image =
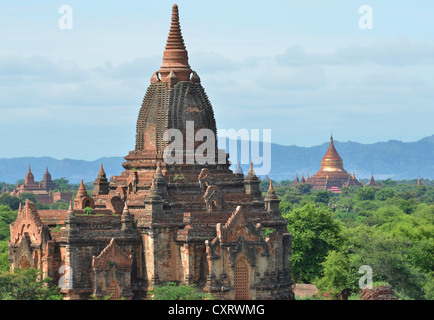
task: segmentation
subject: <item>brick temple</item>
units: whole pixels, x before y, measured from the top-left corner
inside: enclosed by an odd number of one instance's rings
[[[18,197],[23,194],[27,193],[31,193],[35,195],[38,199],[39,203],[44,204],[50,204],[62,200],[67,202],[71,202],[73,196],[72,192],[53,191],[59,188],[52,179],[51,175],[48,170],[48,167],[46,167],[46,171],[44,172],[42,180],[37,184],[34,177],[29,164],[29,169],[25,176],[24,183],[22,184],[17,183],[17,186],[10,194]]]
[[[252,163],[246,176],[241,171],[231,172],[229,155],[225,153],[225,160],[205,163],[189,162],[191,153],[184,143],[181,163],[168,164],[164,152],[169,143],[163,138],[166,129],[177,129],[185,135],[187,121],[194,121],[194,132],[207,128],[217,136],[214,112],[197,73],[191,69],[179,22],[178,6],[172,7],[172,19],[161,68],[152,75],[137,118],[135,150],[126,155],[122,174],[108,179],[102,165],[96,176],[93,193],[89,195],[82,182],[69,210],[37,210],[31,201],[20,207],[16,221],[10,227],[9,257],[11,269],[33,267],[41,269],[41,277],[52,277],[54,284],[60,284],[65,299],[87,299],[91,296],[134,299],[146,299],[148,290],[159,284],[170,281],[188,285],[195,284],[203,291],[212,293],[217,299],[293,299],[290,261],[292,237],[287,231],[287,224],[279,209],[279,200],[275,193],[271,181],[264,199],[259,188],[260,179],[256,176]]]

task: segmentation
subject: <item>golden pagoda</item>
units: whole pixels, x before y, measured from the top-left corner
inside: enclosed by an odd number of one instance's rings
[[[344,168],[342,159],[335,148],[333,140],[333,135],[330,138],[330,144],[328,149],[321,161],[321,168],[316,174],[311,177],[310,182],[312,189],[320,189],[329,190],[335,192],[339,192],[342,187],[353,186],[362,186],[362,184],[356,179],[355,175],[351,176]]]

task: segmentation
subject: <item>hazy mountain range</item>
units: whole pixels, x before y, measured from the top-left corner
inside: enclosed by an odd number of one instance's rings
[[[377,181],[389,178],[398,180],[424,178],[434,179],[434,134],[415,142],[404,142],[392,140],[370,144],[363,144],[355,142],[341,142],[334,140],[335,146],[343,160],[345,169],[350,173],[355,173],[358,179],[368,179],[372,172]],[[0,158],[0,182],[15,183],[20,179],[24,179],[30,163],[36,182],[41,180],[47,166],[53,179],[65,177],[72,183],[78,183],[82,179],[86,182],[92,182],[96,177],[102,162],[107,176],[119,175],[123,170],[122,163],[125,161],[122,156],[101,158],[91,161],[68,159],[59,160],[49,157]],[[314,175],[320,168],[321,160],[329,145],[329,141],[321,145],[310,147],[287,146],[275,144],[271,144],[271,170],[268,176],[275,180],[281,180],[294,179],[295,175]],[[245,174],[248,172],[249,164],[241,164]],[[236,159],[231,161],[236,164]]]

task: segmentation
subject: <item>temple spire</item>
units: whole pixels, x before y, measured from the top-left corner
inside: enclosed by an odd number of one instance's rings
[[[31,168],[29,163],[29,168],[27,173],[25,177],[24,185],[28,186],[32,186],[35,185],[34,178],[34,176],[32,172],[31,173]]]
[[[172,8],[172,16],[171,25],[163,57],[163,63],[159,71],[161,75],[161,81],[166,82],[166,78],[171,74],[171,78],[176,77],[180,81],[189,81],[192,71],[188,62],[188,53],[185,46],[180,27],[178,6],[175,3]]]
[[[273,192],[274,194],[274,189],[272,183],[272,179],[270,179],[269,187],[268,192],[271,192],[269,193]]]
[[[84,185],[83,181],[82,179],[79,187],[79,188],[77,192],[76,198],[78,198],[82,197],[87,196],[87,191]]]
[[[106,174],[103,167],[103,163],[101,163],[100,168],[98,173],[98,177],[106,176]]]
[[[253,163],[251,162],[250,161],[250,165],[248,173],[246,179],[256,179],[254,178],[258,179],[257,178],[254,171],[253,167]]]
[[[165,49],[168,50],[173,49],[186,50],[185,46],[181,31],[181,29],[179,21],[179,13],[177,4],[172,5],[172,14],[170,30]]]
[[[237,166],[234,172],[234,174],[243,174],[243,171],[240,164],[240,163],[239,159],[237,162]]]

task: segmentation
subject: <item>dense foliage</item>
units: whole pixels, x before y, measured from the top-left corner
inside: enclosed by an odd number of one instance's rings
[[[293,254],[291,258],[291,269],[294,279],[300,283],[314,283],[324,292],[330,292],[337,295],[346,288],[356,294],[359,290],[359,280],[363,274],[359,273],[360,266],[368,266],[372,268],[374,281],[392,285],[395,291],[401,298],[416,299],[434,299],[434,186],[419,185],[387,180],[379,187],[361,187],[343,188],[339,195],[326,191],[313,191],[306,185],[301,184],[294,187],[277,183],[275,189],[281,200],[280,206],[284,217],[288,219],[288,230],[293,236]]]
[[[211,294],[202,292],[194,285],[178,285],[173,282],[168,282],[160,286],[156,286],[148,292],[151,300],[211,300],[213,299]]]
[[[38,280],[38,270],[31,268],[22,270],[18,269],[12,273],[0,271],[0,300],[61,300],[62,296],[59,291],[59,287],[53,287],[47,286],[47,282],[51,281],[51,279],[47,278],[43,280]]]

